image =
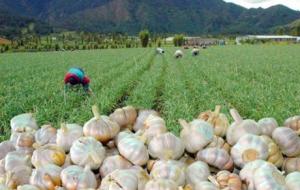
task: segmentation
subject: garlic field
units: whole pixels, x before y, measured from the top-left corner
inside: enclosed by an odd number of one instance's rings
[[[1,140],[8,138],[10,133],[9,121],[14,116],[22,113],[33,112],[39,124],[51,123],[57,127],[63,122],[83,124],[92,117],[91,106],[97,104],[102,114],[109,114],[115,109],[127,105],[132,105],[138,108],[151,108],[159,111],[167,123],[168,129],[178,134],[180,129],[178,119],[182,118],[189,121],[203,111],[214,108],[218,104],[222,105],[222,112],[229,114],[229,109],[233,107],[237,109],[242,116],[257,120],[264,117],[275,117],[280,125],[286,118],[300,113],[300,80],[299,76],[300,66],[300,46],[235,46],[213,47],[200,51],[200,55],[196,57],[191,56],[191,49],[184,51],[183,59],[176,59],[172,56],[176,48],[166,48],[165,55],[156,55],[154,48],[140,49],[128,49],[62,52],[0,54],[0,124]],[[63,80],[65,74],[71,66],[79,66],[83,68],[91,80],[91,86],[94,96],[86,96],[80,89],[64,93]]]

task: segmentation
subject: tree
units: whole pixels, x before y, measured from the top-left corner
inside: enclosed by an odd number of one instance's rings
[[[300,36],[300,25],[299,25],[295,27],[294,27],[292,31],[292,35],[299,36]]]
[[[181,35],[175,35],[173,41],[174,45],[177,46],[182,46],[184,43],[184,35],[180,34]]]
[[[150,34],[148,30],[144,30],[140,32],[139,35],[140,40],[142,45],[142,47],[147,47],[149,42],[149,38]]]

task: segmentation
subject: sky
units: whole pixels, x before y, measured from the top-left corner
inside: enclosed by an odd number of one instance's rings
[[[300,0],[225,0],[223,1],[235,3],[239,5],[243,6],[247,8],[259,8],[257,7],[267,8],[271,6],[281,4],[286,6],[290,8],[295,10],[299,10],[300,12]]]

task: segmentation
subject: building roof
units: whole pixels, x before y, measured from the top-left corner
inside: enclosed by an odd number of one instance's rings
[[[244,36],[245,38],[249,38],[264,39],[295,39],[299,38],[297,36],[281,35],[249,35],[248,36]]]

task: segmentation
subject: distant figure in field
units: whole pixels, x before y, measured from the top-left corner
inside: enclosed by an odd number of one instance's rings
[[[64,79],[65,87],[66,88],[70,88],[74,86],[81,85],[83,86],[84,91],[88,93],[89,95],[92,92],[89,86],[90,80],[85,74],[83,70],[80,68],[74,67],[70,69],[69,70],[66,74]]]

